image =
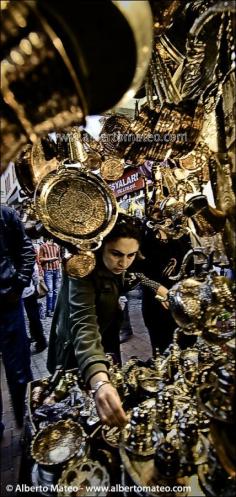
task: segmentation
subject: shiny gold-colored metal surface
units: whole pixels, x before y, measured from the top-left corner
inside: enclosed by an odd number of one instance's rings
[[[179,164],[181,168],[191,171],[194,171],[200,168],[203,169],[207,164],[209,160],[210,156],[210,151],[206,144],[199,144],[196,148],[184,156],[180,157],[179,160]]]
[[[107,470],[105,466],[101,465],[97,460],[95,461],[86,457],[81,460],[76,457],[69,461],[64,469],[58,482],[59,490],[58,497],[67,497],[68,493],[67,488],[76,488],[76,497],[84,497],[85,493],[85,488],[89,486],[93,488],[100,489],[96,491],[96,497],[101,497],[107,495],[107,491],[102,490],[110,487],[110,478]],[[91,495],[95,495],[93,491]]]
[[[45,176],[49,173],[57,170],[59,164],[55,156],[53,156],[53,151],[51,151],[50,158],[49,160],[46,160],[43,145],[40,139],[32,145],[26,145],[17,159],[15,163],[15,168],[17,177],[21,187],[28,195],[33,195],[35,189],[37,185],[41,180]]]
[[[112,228],[115,223],[117,215],[117,205],[114,195],[111,190],[102,179],[91,173],[81,171],[77,168],[67,168],[54,175],[53,173],[47,176],[41,181],[36,190],[35,197],[36,208],[37,214],[48,231],[62,240],[76,245],[84,242],[93,241],[97,242],[99,237],[105,236]]]
[[[2,49],[3,57],[1,61],[2,76],[1,81],[3,115],[2,126],[2,170],[6,168],[9,161],[13,159],[29,141],[33,143],[41,136],[58,129],[65,129],[69,126],[82,124],[86,115],[99,113],[111,108],[125,95],[127,99],[135,94],[145,75],[148,65],[152,47],[152,16],[149,1],[116,1],[96,7],[96,2],[91,9],[88,2],[75,2],[68,8],[64,1],[59,4],[55,16],[52,2],[37,0],[13,1],[5,3],[2,12]],[[86,43],[92,36],[92,43]],[[96,51],[92,48],[96,43]],[[107,48],[110,40],[109,51]]]
[[[60,464],[68,460],[78,452],[85,437],[84,433],[80,425],[71,420],[64,420],[50,425],[38,432],[31,445],[31,453],[36,462],[47,465]]]
[[[139,88],[143,80],[150,61],[152,48],[153,24],[152,14],[149,2],[145,1],[125,1],[114,0],[112,1],[125,17],[131,27],[136,44],[137,56],[137,61],[135,73],[132,82],[120,101],[116,106],[120,106],[132,97],[134,97],[136,92]]]
[[[75,278],[82,277],[86,276],[92,272],[96,264],[96,259],[94,253],[90,251],[86,251],[78,254],[74,255],[69,259],[66,261],[65,266],[65,270],[68,275]]]
[[[84,165],[85,165],[86,168],[91,171],[95,171],[99,169],[100,169],[102,163],[102,159],[100,154],[97,152],[91,149],[89,149],[87,153],[87,158]]]
[[[87,105],[77,76],[60,38],[49,25],[43,15],[37,10],[38,2],[25,0],[24,2],[17,1],[7,3],[7,7],[2,13],[2,45],[4,57],[1,63],[1,89],[3,101],[3,119],[2,124],[3,136],[2,159],[4,168],[28,142],[34,143],[40,136],[45,135],[49,132],[77,123],[81,123],[87,111]],[[60,81],[60,86],[57,85],[56,81]]]
[[[123,174],[124,172],[124,161],[120,159],[116,158],[109,158],[102,163],[100,170],[102,178],[108,181],[115,181],[119,179]]]

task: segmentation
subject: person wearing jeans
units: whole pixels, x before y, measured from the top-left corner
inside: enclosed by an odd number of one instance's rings
[[[59,283],[60,270],[58,269],[54,269],[52,270],[45,270],[44,273],[44,279],[46,284],[48,288],[48,292],[46,296],[46,305],[47,307],[46,314],[48,317],[52,317],[54,311],[56,299],[57,298]]]
[[[60,250],[58,245],[51,239],[46,242],[40,246],[39,253],[39,260],[41,264],[42,268],[44,272],[44,279],[49,291],[48,292],[46,298],[46,316],[51,318],[53,314],[59,286],[60,268]]]

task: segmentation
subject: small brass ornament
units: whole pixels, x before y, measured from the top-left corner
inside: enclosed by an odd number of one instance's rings
[[[123,160],[116,158],[110,158],[106,160],[105,160],[101,166],[100,170],[102,178],[108,181],[115,181],[117,180],[123,175],[124,171],[124,165]]]
[[[102,163],[102,159],[100,154],[97,152],[91,149],[90,149],[87,154],[87,158],[84,164],[87,169],[91,171],[95,171],[99,169],[100,169]]]
[[[96,259],[94,253],[91,251],[85,251],[87,252],[82,252],[78,254],[74,255],[66,261],[65,265],[65,269],[68,275],[76,278],[80,277],[84,277],[91,273],[92,272],[94,268],[96,263]]]

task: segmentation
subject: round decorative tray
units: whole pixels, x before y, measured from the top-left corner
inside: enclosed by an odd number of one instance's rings
[[[76,497],[83,497],[86,495],[95,495],[98,497],[107,496],[110,484],[110,480],[109,475],[106,468],[97,461],[85,458],[82,461],[74,458],[68,464],[64,470],[58,483],[61,488],[65,488],[69,486],[76,489]],[[64,497],[68,495],[67,491],[60,490],[57,497]],[[97,489],[95,493],[87,493],[88,491],[85,487],[93,487]]]
[[[42,179],[37,188],[35,194],[35,200],[37,215],[43,223],[47,230],[57,237],[62,240],[82,247],[84,243],[92,242],[100,240],[111,230],[115,223],[117,215],[117,205],[114,195],[111,190],[104,181],[93,173],[82,171],[77,168],[64,168],[56,174],[51,173]]]
[[[80,451],[82,442],[84,445],[85,434],[81,426],[73,421],[71,420],[64,420],[48,426],[37,433],[31,444],[31,453],[36,462],[45,465],[54,465],[63,463],[71,458]]]

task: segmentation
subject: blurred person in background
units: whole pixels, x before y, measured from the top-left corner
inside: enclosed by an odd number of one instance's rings
[[[21,427],[23,424],[25,405],[25,398],[27,383],[32,380],[32,374],[30,364],[30,342],[27,336],[23,307],[22,296],[23,291],[30,283],[35,262],[35,252],[31,240],[27,237],[24,227],[17,214],[13,209],[3,204],[0,208],[0,323],[0,350],[2,354],[2,359],[5,367],[6,375],[17,425]],[[0,424],[0,434],[2,435],[4,428],[2,421],[2,403],[1,401]]]
[[[34,353],[39,353],[43,351],[47,347],[47,343],[44,335],[43,328],[40,317],[40,311],[39,304],[37,298],[37,288],[39,281],[38,265],[35,262],[32,278],[30,282],[30,285],[24,288],[22,296],[24,303],[24,305],[29,322],[29,329],[31,340],[35,345]]]
[[[41,265],[44,272],[44,280],[49,290],[46,297],[46,317],[52,317],[54,312],[55,304],[57,297],[58,290],[60,277],[60,260],[61,262],[60,253],[60,249],[58,245],[51,239],[41,245],[39,249],[39,261]]]

